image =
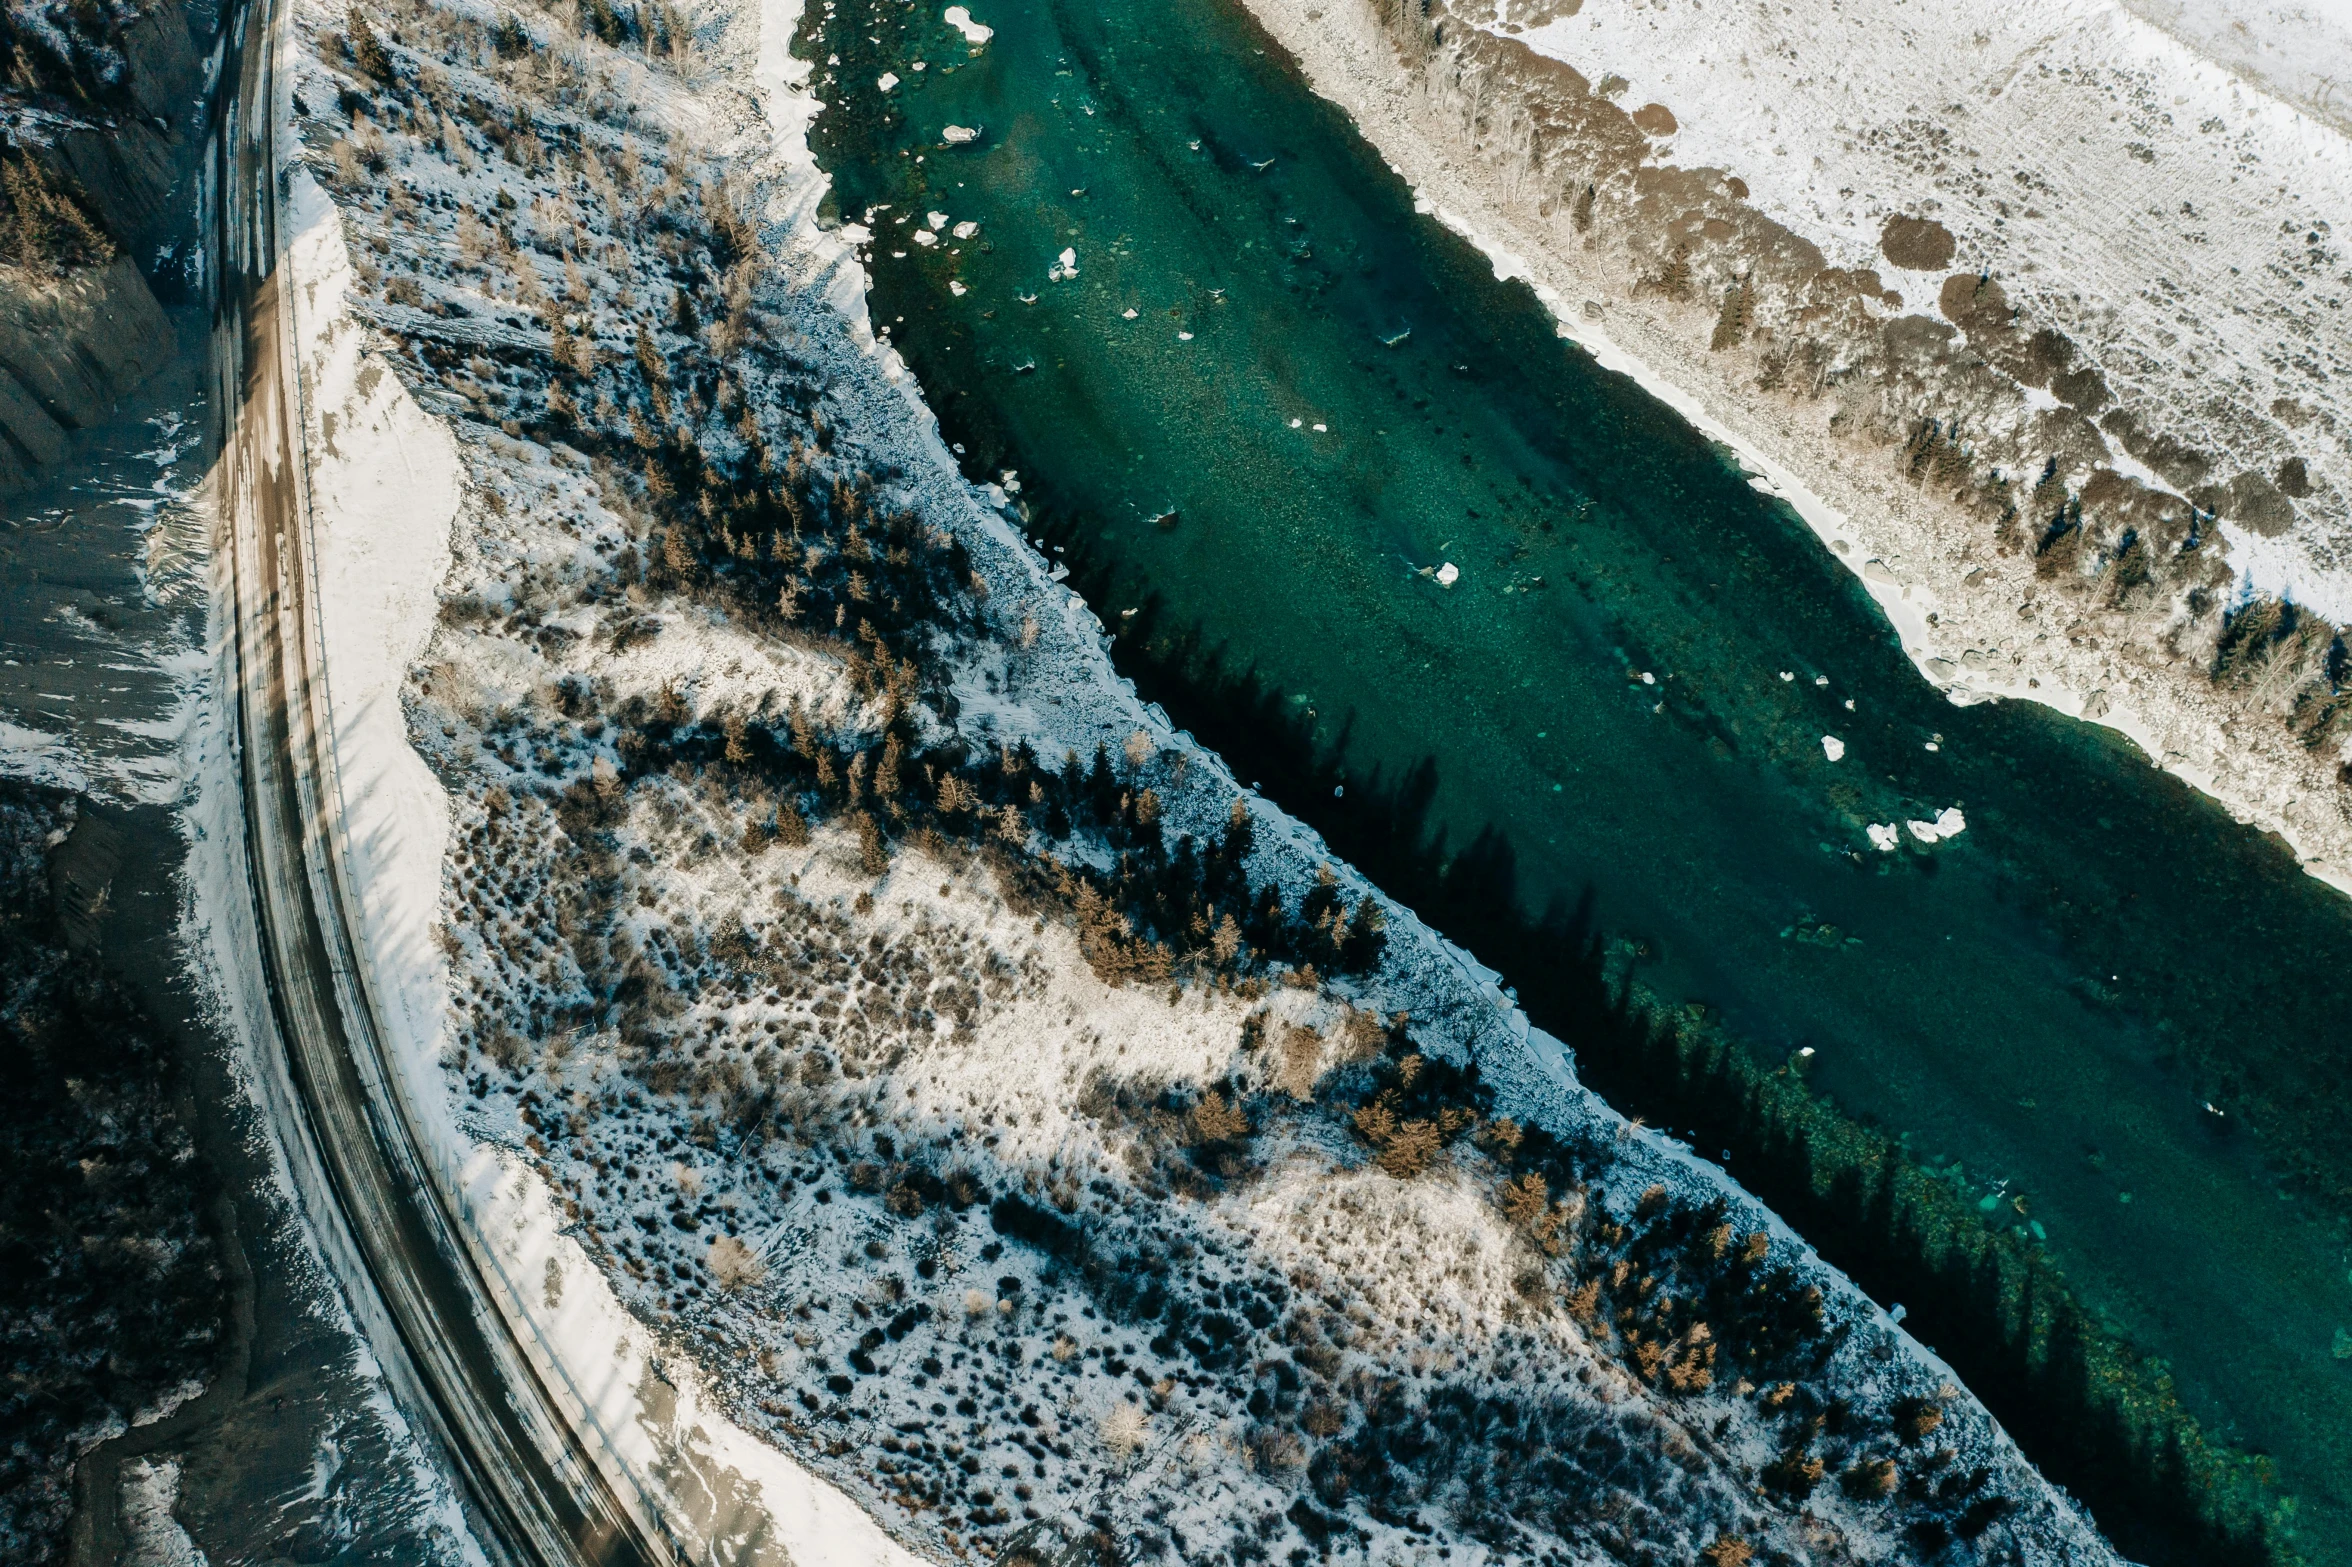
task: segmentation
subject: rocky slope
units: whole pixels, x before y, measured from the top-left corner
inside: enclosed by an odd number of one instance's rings
[[[60,791],[0,784],[0,1165],[9,1172],[0,1212],[0,1549],[12,1563],[62,1562],[73,1504],[72,1465],[83,1448],[133,1423],[151,1421],[195,1395],[212,1369],[229,1295],[209,1208],[216,1188],[197,1149],[172,1047],[90,954],[97,919],[122,851],[121,835]]]
[[[52,2],[13,6],[0,19],[0,48],[16,65],[0,94],[0,437],[0,490],[64,456],[69,433],[101,420],[119,396],[156,370],[174,345],[152,284],[180,285],[187,260],[177,250],[193,202],[184,189],[200,140],[205,73],[192,44],[191,21],[210,29],[209,11],[194,18],[177,0],[150,0],[146,5],[78,6]]]

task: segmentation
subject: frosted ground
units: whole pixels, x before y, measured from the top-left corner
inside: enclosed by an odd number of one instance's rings
[[[1186,1558],[1266,1559],[1345,1538],[1394,1558],[1902,1560],[1953,1536],[2043,1562],[2111,1559],[2087,1525],[1932,1358],[1709,1165],[1600,1106],[1485,972],[1352,875],[1115,679],[1098,621],[1021,538],[1003,492],[962,482],[900,364],[868,331],[855,257],[818,226],[791,7],[510,12],[404,3],[372,19],[307,7],[297,45],[296,303],[346,852],[362,894],[373,989],[524,1343],[572,1383],[642,1506],[722,1561],[938,1559],[1097,1530]],[[1101,898],[1180,836],[1245,881],[1255,939],[1380,955],[1318,974],[1242,944],[1233,919],[1139,936]],[[862,634],[905,582],[948,595],[896,643]],[[693,448],[701,522],[662,466]],[[734,533],[744,509],[791,517],[791,537]]]

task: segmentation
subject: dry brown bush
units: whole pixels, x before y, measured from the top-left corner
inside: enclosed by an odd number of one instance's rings
[[[1190,1113],[1194,1131],[1201,1141],[1209,1143],[1238,1141],[1249,1137],[1250,1128],[1246,1113],[1236,1104],[1229,1104],[1221,1094],[1213,1090],[1203,1094]]]
[[[1288,1027],[1283,1036],[1280,1065],[1275,1075],[1275,1085],[1300,1103],[1310,1101],[1321,1074],[1322,1037],[1313,1028],[1295,1024]]]
[[[1396,1179],[1410,1179],[1423,1173],[1435,1159],[1440,1149],[1440,1134],[1436,1123],[1425,1120],[1415,1120],[1401,1123],[1380,1153],[1378,1161],[1384,1171]]]
[[[1336,1435],[1345,1428],[1347,1421],[1346,1407],[1333,1399],[1318,1399],[1307,1407],[1301,1418],[1301,1427],[1315,1437],[1328,1437]]]
[[[1847,1496],[1858,1501],[1881,1500],[1893,1494],[1899,1481],[1897,1466],[1891,1458],[1859,1461],[1847,1469],[1841,1478],[1841,1486]]]
[[[759,1283],[765,1274],[765,1267],[742,1240],[733,1236],[721,1236],[712,1243],[709,1254],[709,1266],[720,1288],[730,1294]]]
[[[1546,1217],[1548,1205],[1548,1185],[1540,1174],[1530,1171],[1505,1184],[1500,1194],[1500,1203],[1505,1219],[1517,1228],[1530,1228]]]

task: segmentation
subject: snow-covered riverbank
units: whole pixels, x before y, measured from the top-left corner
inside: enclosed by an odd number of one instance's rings
[[[1924,675],[1959,701],[2024,698],[2122,730],[2158,763],[2291,843],[2316,876],[2352,888],[2352,827],[2336,772],[2344,752],[2324,650],[2352,609],[2343,574],[2352,421],[2327,367],[2343,357],[2344,266],[2329,236],[2352,216],[2352,159],[2337,128],[2273,100],[2113,5],[1929,19],[1908,12],[1814,17],[1567,5],[1457,8],[1410,66],[1370,4],[1250,0],[1251,9],[1436,211],[1545,296],[1569,334],[1723,442],[1793,506],[1880,602]],[[2242,653],[2243,606],[2281,594],[2301,609]]]

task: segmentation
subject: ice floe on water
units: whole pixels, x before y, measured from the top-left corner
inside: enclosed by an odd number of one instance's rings
[[[1823,735],[1820,740],[1826,759],[1833,763],[1841,760],[1845,754],[1846,746],[1841,738],[1831,735]]]
[[[961,6],[951,6],[945,10],[943,19],[962,34],[968,44],[976,49],[986,44],[993,36],[993,28],[974,21],[968,8]]]
[[[1905,825],[1913,836],[1923,843],[1931,843],[1954,837],[1965,830],[1966,822],[1962,811],[1957,806],[1946,808],[1938,813],[1932,821],[1908,820]]]

